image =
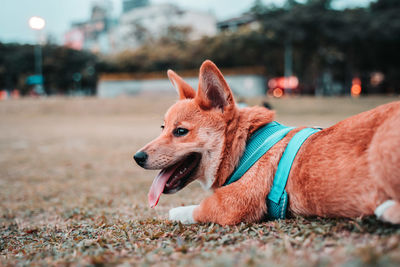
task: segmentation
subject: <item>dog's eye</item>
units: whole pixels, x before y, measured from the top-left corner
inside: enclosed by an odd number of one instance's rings
[[[174,136],[178,137],[186,135],[189,131],[188,129],[182,128],[175,128],[173,132]]]
[[[164,130],[165,126],[163,125],[161,125],[161,129]]]

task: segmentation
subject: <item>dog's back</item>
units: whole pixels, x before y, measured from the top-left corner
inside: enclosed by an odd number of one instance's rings
[[[382,203],[386,198],[400,200],[400,102],[394,102],[357,115],[340,122],[333,126],[313,135],[298,156],[292,168],[291,175],[288,180],[287,189],[290,196],[290,207],[293,212],[308,215],[356,217],[373,213],[378,203]]]

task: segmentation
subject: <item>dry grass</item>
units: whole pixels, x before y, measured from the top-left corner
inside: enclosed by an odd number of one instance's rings
[[[0,104],[0,265],[87,265],[111,265],[125,263],[145,265],[209,265],[213,266],[272,265],[294,265],[298,266],[337,265],[362,266],[367,265],[398,266],[400,262],[400,228],[382,224],[371,218],[352,220],[329,220],[317,218],[308,219],[298,218],[284,221],[226,227],[210,224],[186,226],[166,221],[168,209],[181,205],[197,204],[207,194],[195,183],[175,195],[163,196],[157,208],[152,210],[147,207],[147,191],[156,172],[142,170],[132,163],[132,156],[135,151],[158,134],[164,111],[175,99],[171,97],[151,99],[147,96],[136,98],[98,99],[53,99],[9,101]],[[365,98],[359,99],[337,98],[322,99],[306,98],[292,98],[270,101],[278,112],[279,121],[292,125],[315,125],[328,126],[346,117],[396,99],[392,98]],[[258,103],[262,101],[253,99],[250,103]]]

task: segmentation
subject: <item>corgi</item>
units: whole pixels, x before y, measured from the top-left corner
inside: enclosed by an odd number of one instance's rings
[[[169,212],[169,219],[187,224],[212,222],[224,225],[233,225],[242,222],[258,222],[264,220],[268,211],[266,200],[273,184],[274,176],[283,153],[289,142],[302,128],[294,128],[281,140],[257,160],[239,180],[228,185],[224,184],[237,167],[246,147],[246,143],[256,130],[274,121],[274,112],[264,107],[253,107],[237,108],[232,92],[220,71],[213,62],[206,60],[200,67],[198,88],[197,92],[172,70],[168,70],[168,77],[178,92],[180,98],[166,113],[160,136],[139,150],[134,156],[136,163],[146,169],[162,169],[152,183],[148,196],[150,207],[156,206],[162,193],[167,194],[176,193],[190,183],[196,180],[207,190],[211,190],[212,194],[196,205],[173,208]],[[375,214],[380,220],[396,224],[400,224],[400,101],[383,105],[344,120],[333,126],[314,133],[303,143],[293,161],[285,188],[288,196],[288,211],[291,215],[354,218]]]

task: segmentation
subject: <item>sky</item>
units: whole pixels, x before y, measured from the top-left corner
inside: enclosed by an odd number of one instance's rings
[[[37,38],[36,33],[28,27],[28,21],[31,16],[42,16],[46,21],[46,25],[42,32],[46,35],[51,35],[58,43],[62,43],[64,33],[69,29],[71,22],[84,21],[88,19],[90,15],[91,3],[95,0],[0,0],[0,42],[36,43]],[[249,9],[255,0],[150,0],[153,4],[164,3],[173,3],[185,9],[190,9],[211,12],[220,20],[239,15]],[[335,0],[333,4],[335,8],[340,8],[360,6],[367,6],[372,0]],[[122,7],[122,0],[110,0],[113,4],[113,14],[116,16],[121,13]],[[262,0],[266,4],[282,5],[286,0]]]

